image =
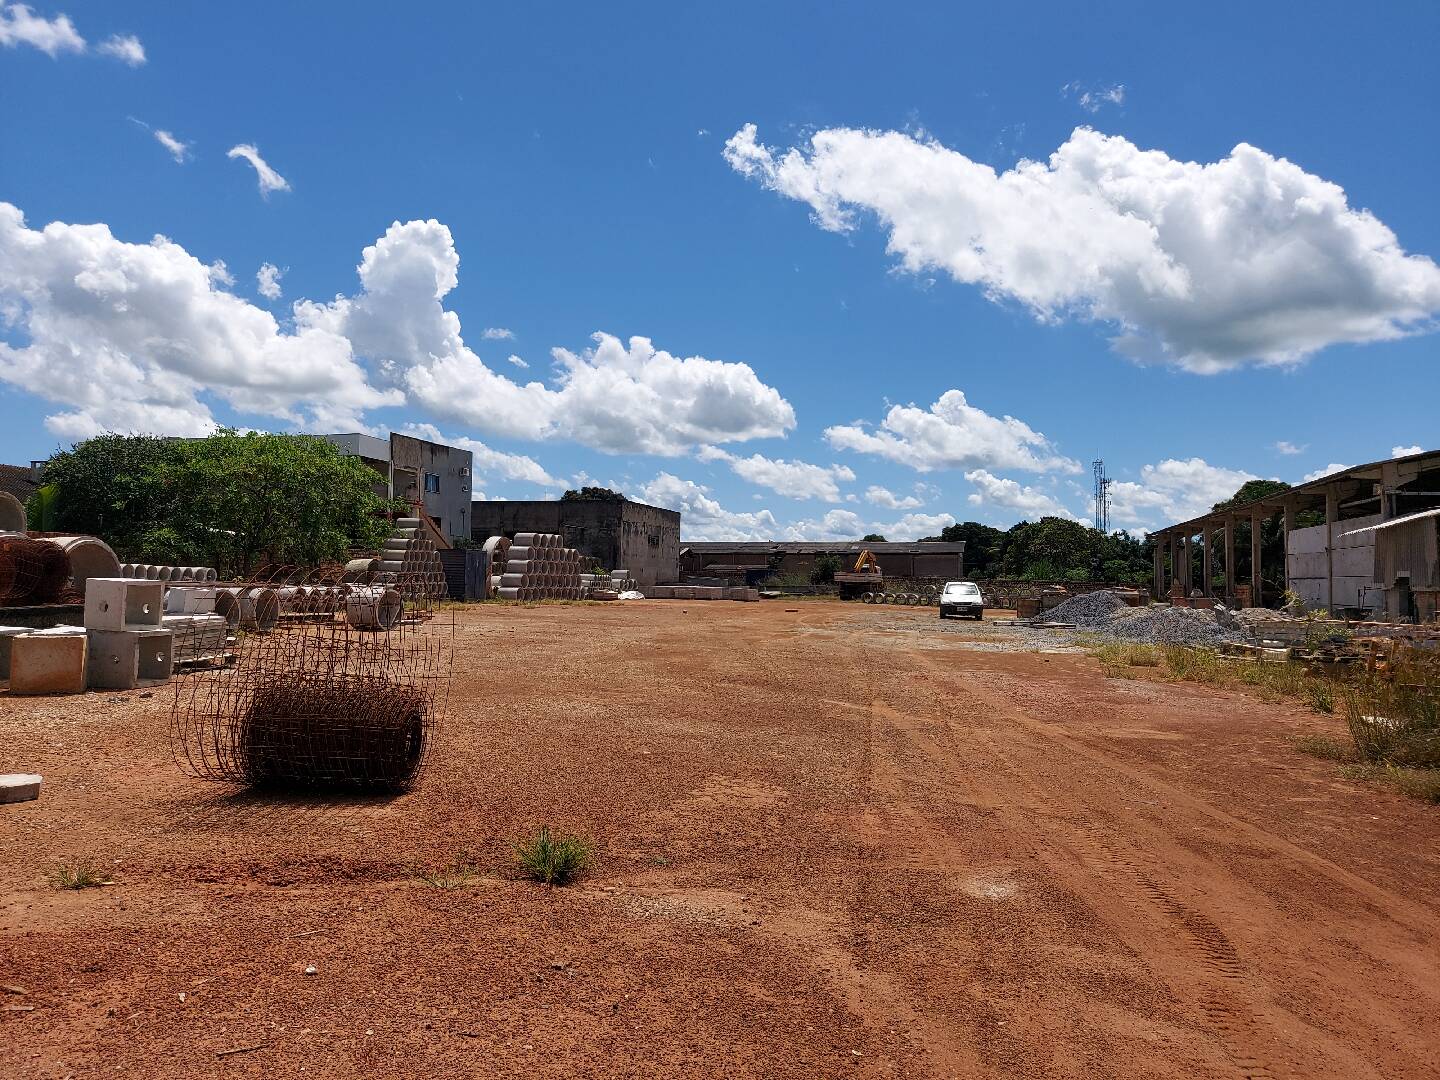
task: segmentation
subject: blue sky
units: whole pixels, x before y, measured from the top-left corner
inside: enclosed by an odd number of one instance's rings
[[[539,13],[495,5],[160,5],[60,2],[0,6],[0,204],[0,392],[0,460],[22,463],[102,428],[192,433],[216,422],[278,430],[421,428],[476,446],[476,488],[493,497],[537,497],[582,479],[683,509],[689,538],[919,536],[966,518],[1003,526],[1050,511],[1089,517],[1090,460],[1102,457],[1116,481],[1116,524],[1151,527],[1209,505],[1251,475],[1287,479],[1388,456],[1395,447],[1435,447],[1440,145],[1434,124],[1440,8],[1427,4],[1281,6],[1216,4],[1182,15],[1143,4],[1078,5],[820,4],[558,6]],[[256,271],[269,264],[279,295],[263,296]],[[276,177],[266,193],[251,155]]]

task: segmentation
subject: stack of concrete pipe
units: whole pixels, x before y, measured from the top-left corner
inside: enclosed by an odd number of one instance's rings
[[[281,605],[277,590],[266,586],[240,585],[242,586],[217,586],[214,613],[225,617],[230,625],[251,631],[266,632],[273,630],[278,623],[281,612]]]
[[[500,598],[518,600],[577,599],[581,597],[580,553],[564,546],[558,534],[536,533],[518,533],[508,548],[504,574],[500,578],[497,593]]]
[[[192,582],[199,583],[212,582],[218,579],[217,571],[209,567],[185,567],[130,563],[120,564],[120,576],[131,579],[144,579],[168,582]]]
[[[385,544],[380,567],[381,580],[397,588],[404,599],[413,601],[420,598],[441,599],[448,593],[444,569],[433,543],[422,535],[422,522],[417,518],[402,518],[396,520],[396,528]]]
[[[639,590],[638,584],[624,568],[607,573],[579,575],[582,593],[587,596],[594,592],[618,592]]]
[[[484,595],[491,597],[498,596],[499,583],[505,572],[509,551],[512,545],[508,538],[501,536],[491,536],[482,547],[487,556],[487,580]]]

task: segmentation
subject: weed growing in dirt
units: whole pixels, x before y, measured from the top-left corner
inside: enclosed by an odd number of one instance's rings
[[[1297,749],[1313,756],[1337,762],[1349,763],[1356,761],[1356,754],[1353,746],[1339,739],[1330,736],[1311,734],[1297,737],[1295,741]]]
[[[1348,690],[1345,698],[1347,723],[1359,757],[1366,762],[1415,769],[1440,770],[1440,701],[1431,688],[1417,688],[1374,680]]]
[[[418,879],[425,884],[438,889],[456,889],[464,887],[482,875],[471,857],[462,854],[447,866],[433,870],[422,870],[417,875]]]
[[[549,885],[564,885],[587,866],[591,856],[591,846],[587,840],[574,836],[552,834],[548,826],[542,826],[533,837],[515,842],[513,846],[517,864],[522,875]]]
[[[1341,773],[1345,778],[1387,785],[1406,796],[1433,803],[1440,803],[1440,769],[1417,769],[1386,765],[1364,764],[1351,764],[1343,767]]]
[[[73,862],[60,864],[51,875],[52,884],[57,888],[67,890],[79,890],[106,885],[111,883],[104,873],[86,859]]]
[[[1107,677],[1122,678],[1135,678],[1134,668],[1155,668],[1161,664],[1161,655],[1157,646],[1141,644],[1105,642],[1093,647],[1092,652],[1099,659],[1103,672]]]

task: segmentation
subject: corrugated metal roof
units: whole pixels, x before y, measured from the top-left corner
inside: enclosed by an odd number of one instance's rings
[[[1428,518],[1440,517],[1440,506],[1390,519],[1374,525],[1356,529],[1340,534],[1342,537],[1389,528]]]

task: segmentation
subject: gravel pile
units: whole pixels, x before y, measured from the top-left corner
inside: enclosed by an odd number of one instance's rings
[[[1221,626],[1211,612],[1186,608],[1159,607],[1132,609],[1133,615],[1117,617],[1107,624],[1094,628],[1097,632],[1120,640],[1162,645],[1202,646],[1243,639],[1245,635],[1241,632]]]
[[[1243,639],[1247,636],[1242,630],[1221,625],[1212,611],[1197,609],[1165,607],[1130,607],[1112,591],[1103,590],[1074,597],[1042,615],[1039,621],[1072,623],[1079,629],[1124,641],[1148,644],[1202,646]]]
[[[1106,625],[1118,610],[1128,606],[1118,595],[1108,590],[1100,590],[1073,597],[1041,615],[1037,621],[1046,622],[1072,623],[1080,629]]]

